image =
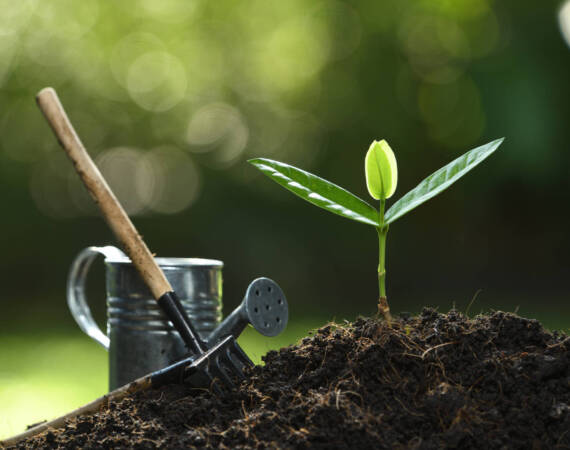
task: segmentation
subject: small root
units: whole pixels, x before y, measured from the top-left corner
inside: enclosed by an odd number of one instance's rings
[[[452,341],[450,342],[442,343],[440,344],[429,348],[423,352],[420,358],[423,359],[425,359],[426,355],[430,352],[439,348],[450,345],[459,343],[456,341]]]

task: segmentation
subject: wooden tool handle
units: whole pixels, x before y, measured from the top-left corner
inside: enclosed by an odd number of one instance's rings
[[[104,179],[100,172],[88,154],[75,131],[66,114],[54,89],[46,88],[39,92],[36,98],[39,107],[43,113],[61,145],[72,161],[76,170],[96,203],[102,212],[104,217],[118,239],[126,253],[131,259],[136,268],[156,299],[159,299],[164,293],[172,291],[172,287],[155,261],[151,253]]]

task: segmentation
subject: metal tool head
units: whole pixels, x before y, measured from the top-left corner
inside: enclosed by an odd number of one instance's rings
[[[226,337],[214,345],[209,345],[200,338],[182,306],[175,292],[171,291],[163,294],[157,301],[163,311],[171,321],[180,334],[190,353],[190,358],[194,357],[191,364],[183,368],[183,381],[197,387],[211,387],[216,390],[216,386],[214,382],[216,379],[229,386],[234,386],[230,375],[234,374],[241,378],[244,378],[243,371],[246,366],[253,366],[252,362],[238,344],[233,336]],[[185,362],[175,364],[170,367],[174,373],[182,366]]]
[[[283,292],[277,283],[268,278],[263,277],[255,280],[248,286],[242,305],[249,321],[254,328],[263,335],[272,337],[278,335],[286,328],[288,320],[288,306],[287,301]]]
[[[237,343],[233,336],[228,336],[194,360],[190,364],[185,367],[183,378],[185,382],[197,387],[208,387],[216,390],[216,380],[227,386],[231,387],[235,384],[232,378],[235,374],[240,380],[245,378],[243,371],[246,367],[250,367],[254,365],[253,363]]]

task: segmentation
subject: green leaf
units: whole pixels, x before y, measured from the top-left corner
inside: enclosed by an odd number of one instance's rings
[[[385,220],[388,225],[408,212],[440,193],[480,163],[495,151],[503,141],[504,137],[479,147],[471,150],[435,172],[426,178],[413,189],[396,202],[385,214]]]
[[[384,139],[380,141],[374,141],[370,146],[365,158],[365,174],[367,187],[370,195],[377,200],[390,198],[396,190],[397,180],[397,163],[393,152],[390,146]]]
[[[377,210],[366,202],[340,187],[315,175],[281,162],[263,158],[256,158],[248,161],[266,175],[279,184],[305,200],[315,205],[334,213],[350,219],[378,227],[379,226]]]

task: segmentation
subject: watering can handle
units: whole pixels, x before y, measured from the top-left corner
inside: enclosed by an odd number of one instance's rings
[[[93,262],[98,256],[102,255],[106,258],[124,258],[126,257],[122,251],[113,246],[97,247],[92,246],[84,249],[77,255],[72,264],[69,271],[67,283],[67,301],[69,309],[74,319],[83,332],[93,339],[107,350],[109,349],[110,340],[107,334],[103,333],[93,318],[90,308],[87,302],[85,291],[86,280],[90,268]]]

